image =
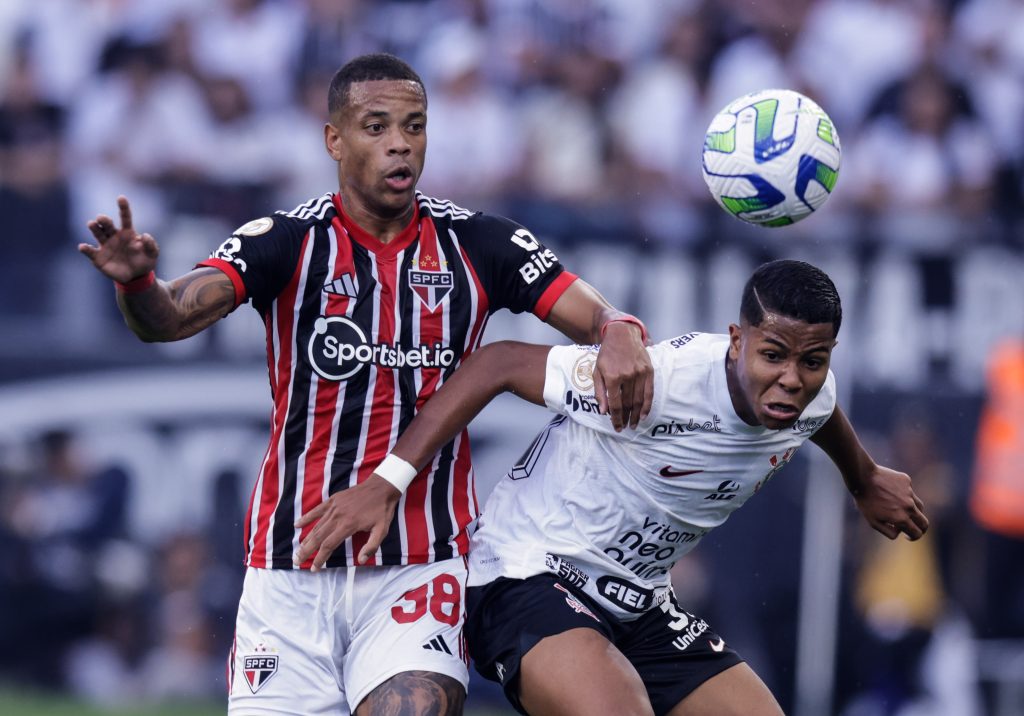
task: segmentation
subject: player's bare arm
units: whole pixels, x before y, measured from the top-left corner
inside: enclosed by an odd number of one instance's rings
[[[418,469],[422,469],[441,447],[455,437],[495,397],[503,392],[513,392],[523,399],[544,406],[543,392],[547,357],[551,347],[507,341],[486,345],[474,353],[424,405],[396,443],[392,453]],[[295,564],[301,564],[314,555],[311,570],[319,571],[336,548],[356,532],[369,532],[369,537],[358,556],[359,563],[363,563],[373,555],[386,535],[401,494],[393,485],[374,473],[363,483],[338,493],[303,515],[296,523],[296,528],[317,523],[303,541],[294,557]]]
[[[644,335],[638,325],[622,320],[627,315],[612,307],[597,290],[582,280],[575,280],[555,303],[547,319],[548,323],[579,344],[601,344],[594,372],[595,397],[602,412],[610,415],[615,429],[620,430],[627,425],[634,428],[650,412],[653,395],[653,368],[644,344]]]
[[[155,279],[141,290],[118,291],[118,305],[129,327],[143,340],[148,342],[180,340],[194,335],[226,315],[234,306],[234,290],[231,281],[223,272],[210,268],[199,268],[169,282]],[[118,199],[120,229],[107,215],[100,215],[86,225],[99,245],[81,243],[78,248],[102,274],[122,284],[141,281],[155,270],[160,248],[151,234],[135,232],[129,201],[121,195]]]
[[[893,540],[902,532],[912,540],[919,539],[928,528],[928,521],[923,512],[924,506],[913,490],[910,475],[876,464],[864,448],[851,424],[838,405],[828,421],[810,439],[827,453],[838,468],[861,513],[873,528]]]
[[[401,672],[385,682],[371,692],[356,709],[356,716],[369,716],[373,714],[392,714],[396,716],[444,716],[461,714],[466,696],[465,690],[458,681],[442,674],[424,671]]]

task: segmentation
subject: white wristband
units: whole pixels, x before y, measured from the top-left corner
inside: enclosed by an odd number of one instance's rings
[[[412,465],[398,456],[389,453],[373,472],[397,488],[403,494],[418,473],[417,469]]]

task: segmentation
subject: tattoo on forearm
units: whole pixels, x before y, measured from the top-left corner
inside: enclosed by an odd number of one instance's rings
[[[215,269],[189,273],[169,284],[164,284],[159,290],[131,295],[119,295],[118,300],[129,326],[141,337],[150,340],[176,340],[192,336],[213,323],[231,310],[234,304],[234,290],[229,278]]]
[[[219,271],[215,274],[188,274],[176,283],[172,292],[183,320],[181,330],[184,335],[192,335],[209,326],[228,312],[234,304],[234,290],[230,281]]]
[[[374,689],[360,704],[356,710],[356,716],[458,716],[462,714],[466,693],[462,685],[451,677],[436,673],[424,671],[411,671],[398,674]]]

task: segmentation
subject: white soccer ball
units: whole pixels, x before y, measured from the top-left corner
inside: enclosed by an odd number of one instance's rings
[[[836,183],[841,157],[839,137],[828,115],[812,100],[792,90],[770,89],[745,95],[732,102],[714,117],[706,133],[702,161],[704,178],[717,203],[729,213],[749,223],[771,227],[785,226],[801,220],[822,206],[830,195]]]

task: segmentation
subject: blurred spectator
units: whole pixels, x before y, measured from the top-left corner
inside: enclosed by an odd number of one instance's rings
[[[980,217],[990,209],[996,158],[986,130],[972,114],[966,91],[937,66],[926,63],[882,94],[878,100],[877,116],[867,125],[854,153],[848,153],[846,185],[862,207],[887,222],[883,227],[894,242],[925,249],[944,249],[959,238],[952,216]]]
[[[208,5],[195,24],[194,48],[198,66],[203,74],[220,77],[231,77],[242,83],[255,106],[262,108],[276,108],[287,102],[290,95],[289,86],[294,77],[299,45],[302,35],[302,13],[300,3],[289,0],[223,0]]]
[[[1024,340],[1007,340],[994,350],[989,363],[987,400],[978,429],[976,456],[970,499],[971,514],[985,532],[984,568],[985,602],[976,616],[979,635],[985,638],[1024,638],[1024,493],[1024,350]]]
[[[806,68],[804,78],[813,98],[827,110],[843,137],[859,128],[874,98],[887,86],[909,73],[924,60],[924,35],[920,3],[903,0],[822,0],[813,4],[799,38],[796,54],[800,66]]]
[[[813,72],[818,64],[805,66],[795,51],[811,0],[761,0],[755,4],[732,0],[730,4],[734,20],[740,23],[739,36],[721,48],[713,60],[707,92],[707,104],[710,114],[716,113],[735,99],[745,94],[768,88],[785,88],[799,91],[804,90],[804,71]]]
[[[119,194],[131,195],[134,207],[155,228],[168,221],[168,207],[163,182],[197,177],[206,157],[216,152],[211,135],[211,121],[200,90],[191,77],[166,71],[159,44],[138,44],[121,38],[110,42],[105,51],[102,73],[86,84],[73,107],[70,134],[72,149],[69,170],[72,187],[72,219],[75,231]]]
[[[367,31],[368,16],[372,10],[371,5],[360,0],[307,0],[307,11],[298,48],[296,67],[296,76],[305,77],[312,75],[331,75],[351,57],[376,50],[374,39]]]
[[[38,68],[32,64],[31,57],[23,48],[16,53],[0,105],[0,215],[5,216],[5,226],[9,239],[5,244],[5,256],[0,277],[0,304],[13,314],[38,316],[53,308],[46,300],[54,295],[51,281],[53,256],[68,246],[69,199],[68,186],[64,172],[65,146],[63,140],[65,113],[63,108],[40,97],[38,82]]]
[[[466,23],[454,23],[441,28],[425,48],[422,64],[428,77],[429,113],[427,156],[422,190],[432,195],[450,196],[456,202],[476,208],[484,208],[503,195],[520,172],[522,152],[521,119],[518,105],[501,87],[485,76],[482,69],[487,50],[485,37]]]
[[[845,688],[856,692],[847,704],[845,713],[893,716],[930,701],[923,668],[934,632],[949,612],[947,582],[942,565],[949,563],[939,551],[947,543],[948,515],[954,496],[954,472],[925,413],[913,407],[897,412],[889,433],[890,462],[911,475],[929,520],[929,530],[919,541],[889,540],[858,521],[850,527],[857,537],[856,567],[851,588],[856,622],[844,635],[840,668]]]
[[[103,595],[102,563],[112,557],[107,551],[126,535],[126,513],[128,497],[128,477],[120,468],[112,467],[97,470],[89,465],[73,435],[63,430],[56,430],[39,437],[36,465],[10,495],[10,507],[4,514],[7,530],[24,545],[27,556],[26,572],[19,580],[22,599],[13,628],[21,649],[18,655],[20,668],[31,682],[54,685],[61,677],[61,655],[70,643],[91,631],[96,601]]]
[[[628,66],[624,79],[610,102],[608,114],[615,143],[624,154],[631,175],[628,184],[633,191],[626,205],[647,236],[657,241],[679,245],[693,240],[695,231],[692,205],[709,202],[711,198],[705,187],[697,158],[706,128],[707,113],[703,101],[703,82],[710,51],[710,30],[705,9],[685,9],[668,18],[660,33],[661,43],[653,57]]]

